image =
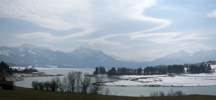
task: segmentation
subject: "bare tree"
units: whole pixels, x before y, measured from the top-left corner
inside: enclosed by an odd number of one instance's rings
[[[69,72],[67,76],[68,80],[68,87],[69,89],[68,90],[73,93],[74,93],[75,89],[75,84],[76,76],[76,72]]]
[[[43,92],[44,88],[44,83],[43,82],[39,82],[38,84],[39,90],[42,90]]]
[[[36,81],[33,81],[32,84],[32,88],[33,86],[34,90],[38,90],[39,89],[38,84],[40,82]]]
[[[47,92],[48,91],[50,90],[50,81],[49,83],[48,81],[44,83],[44,86]]]
[[[98,76],[95,76],[95,82],[91,84],[91,88],[90,93],[93,94],[99,94],[99,91],[102,90],[103,87],[101,86],[103,86],[102,81],[102,77],[101,79],[100,75],[96,75]]]
[[[58,87],[58,79],[56,78],[54,79],[52,79],[50,83],[50,87],[52,92],[53,92],[57,91]]]
[[[81,91],[81,82],[83,78],[82,76],[82,72],[76,72],[76,81],[75,79],[76,92],[80,93]]]
[[[57,91],[60,90],[60,89],[62,85],[61,81],[59,77],[56,77],[55,79],[57,86]]]
[[[64,76],[61,82],[61,79],[60,81],[61,85],[59,87],[60,92],[64,92],[68,91],[67,88],[68,84],[67,86],[68,82],[67,77]]]
[[[75,92],[80,92],[81,83],[82,77],[82,73],[80,72],[69,72],[69,74],[67,76],[68,83],[67,86],[67,91],[74,93]]]
[[[88,93],[88,89],[91,83],[91,78],[86,75],[85,74],[83,81],[81,82],[82,86],[82,94],[87,94]]]

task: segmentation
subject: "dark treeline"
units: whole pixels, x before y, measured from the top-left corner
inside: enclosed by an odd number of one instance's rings
[[[96,67],[95,71],[94,72],[95,75],[98,74],[116,75],[154,75],[167,74],[171,73],[176,74],[190,73],[194,74],[199,73],[209,73],[213,72],[209,63],[200,63],[196,64],[192,64],[174,65],[164,65],[152,66],[148,66],[144,68],[135,68],[137,69],[131,68],[127,68],[123,67],[117,68],[113,67],[107,71],[106,68],[101,66],[102,67]]]
[[[0,73],[4,73],[4,75],[12,75],[14,73],[30,73],[37,72],[39,71],[33,68],[27,68],[23,69],[17,68],[12,68],[8,65],[10,64],[5,63],[7,62],[1,61],[0,66]]]
[[[6,63],[2,61],[0,64],[0,73],[2,76],[3,77],[4,76],[5,77],[9,75],[12,75],[13,71],[13,69]]]
[[[13,68],[12,71],[14,73],[24,73],[26,74],[31,73],[38,72],[38,70],[33,68],[29,68],[21,69]]]
[[[16,73],[29,73],[38,72],[36,69],[32,68],[19,69],[11,68],[6,62],[2,61],[0,63],[0,87],[3,89],[12,89],[14,88],[14,84],[13,79],[14,78],[13,74]]]
[[[10,68],[10,66],[6,63],[2,61],[0,64],[0,87],[3,89],[10,89],[10,90],[14,88],[14,82],[11,80],[9,80],[9,77],[11,77],[13,73],[12,68]]]

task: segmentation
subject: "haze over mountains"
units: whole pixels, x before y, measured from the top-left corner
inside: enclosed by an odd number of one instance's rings
[[[56,51],[44,48],[40,48],[35,46],[29,45],[21,45],[23,46],[15,47],[0,47],[0,60],[15,64],[20,64],[20,65],[24,64],[31,65],[51,65],[62,66],[81,67],[86,67],[105,66],[137,66],[137,63],[129,62],[122,61],[114,59],[114,57],[107,55],[101,51],[93,49],[87,48],[79,48],[69,53],[58,51]]]
[[[154,64],[177,64],[192,63],[205,62],[211,60],[216,60],[216,50],[200,50],[200,51],[193,53],[189,53],[184,51],[180,51],[166,56],[164,57],[162,57],[153,61]]]
[[[215,60],[216,58],[216,50],[209,50],[196,52],[192,54],[184,51],[182,51],[159,58],[154,60],[155,61],[149,61],[137,62],[118,60],[113,57],[113,56],[105,54],[105,53],[99,50],[92,49],[88,48],[79,48],[70,53],[66,52],[56,51],[44,48],[42,48],[30,45],[21,45],[23,46],[15,47],[9,47],[3,46],[5,47],[0,47],[0,59],[1,61],[5,61],[10,63],[22,65],[22,64],[33,65],[50,65],[70,67],[92,67],[101,66],[110,67],[114,66],[121,67],[144,67],[149,65],[170,64],[175,64],[194,63],[201,62],[211,60]]]

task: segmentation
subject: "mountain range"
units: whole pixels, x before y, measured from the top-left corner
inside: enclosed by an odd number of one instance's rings
[[[45,48],[42,48],[31,45],[26,44],[18,47],[5,47],[7,46],[0,47],[0,60],[3,61],[10,63],[21,65],[42,65],[40,66],[49,65],[61,66],[70,67],[88,67],[105,66],[109,67],[116,66],[128,66],[126,67],[133,66],[131,67],[141,65],[141,63],[137,63],[126,61],[117,60],[113,57],[104,53],[104,52],[98,50],[87,48],[82,47],[77,49],[72,52],[68,52],[56,51]]]
[[[10,47],[4,46],[0,47],[0,60],[3,61],[19,65],[38,65],[42,66],[51,65],[69,67],[94,67],[98,66],[113,67],[142,67],[155,65],[166,64],[180,64],[191,63],[195,63],[212,60],[216,60],[216,50],[204,50],[193,53],[188,53],[184,51],[180,51],[151,61],[135,62],[131,61],[127,61],[116,59],[114,57],[104,53],[102,51],[89,48],[79,48],[71,52],[54,51],[46,48],[42,48],[30,45],[21,45],[23,46],[14,47]]]

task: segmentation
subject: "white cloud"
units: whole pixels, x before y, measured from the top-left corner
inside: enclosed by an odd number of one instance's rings
[[[13,18],[25,20],[32,22],[40,26],[56,30],[68,30],[72,28],[80,28],[85,31],[77,33],[73,33],[73,32],[68,35],[58,37],[63,39],[76,37],[85,36],[89,34],[93,34],[95,30],[96,31],[102,29],[100,23],[104,24],[103,28],[111,26],[107,23],[114,23],[120,19],[136,21],[137,20],[142,22],[140,23],[148,23],[146,24],[152,27],[146,29],[141,31],[144,32],[151,31],[162,28],[168,25],[169,21],[144,15],[144,11],[149,8],[156,5],[157,0],[113,0],[115,1],[105,0],[99,1],[95,0],[91,1],[92,0],[81,0],[77,1],[73,0],[44,0],[43,2],[36,0],[19,0],[13,1],[7,0],[3,0],[0,6],[0,17]],[[103,15],[108,15],[111,19],[108,21]],[[121,26],[126,23],[117,23],[117,26]],[[54,35],[49,32],[50,37],[59,38],[51,35]],[[45,36],[41,34],[37,34],[40,36]],[[120,30],[128,30],[126,29],[117,29]],[[38,33],[34,32],[34,36]],[[98,10],[98,5],[101,10]],[[116,30],[115,28],[110,30]],[[45,34],[47,32],[41,32]],[[102,5],[103,3],[107,6]],[[109,31],[105,29],[104,31]]]
[[[79,24],[76,20],[81,20],[79,19],[73,19],[71,22],[67,20],[64,18],[66,14],[71,13],[75,14],[74,15],[73,17],[80,18],[78,17],[83,17],[87,11],[89,6],[88,5],[87,0],[62,0],[42,0],[44,1],[36,0],[12,0],[14,1],[8,0],[1,0],[0,7],[0,17],[11,18],[13,18],[25,20],[32,22],[42,27],[44,27],[56,30],[66,30],[71,28],[75,28],[80,25]],[[83,18],[82,21],[84,21]]]
[[[213,11],[209,13],[208,12],[208,17],[212,18],[216,18],[216,10]]]
[[[156,5],[157,1],[158,0],[117,0],[114,4],[113,1],[111,3],[114,5],[111,5],[112,12],[114,12],[116,14],[120,14],[124,16],[130,17],[135,19],[139,19],[143,17],[143,14],[146,9],[150,8],[155,5]]]
[[[170,21],[163,19],[158,18],[144,15],[145,11],[154,6],[156,6],[156,5],[158,1],[156,0],[132,0],[127,2],[125,7],[123,7],[128,9],[121,10],[123,11],[121,12],[125,12],[127,16],[129,16],[131,18],[138,20],[140,20],[153,23],[154,25],[155,23],[155,27],[142,31],[142,32],[146,32],[153,31],[158,29],[163,28],[169,25],[170,25]],[[120,3],[125,2],[125,0],[121,0],[122,2]]]
[[[61,42],[72,39],[76,40],[80,38],[78,37],[84,37],[90,34],[92,31],[89,30],[87,31],[76,32],[72,34],[66,35],[57,36],[52,34],[53,33],[43,32],[38,32],[28,33],[24,33],[16,35],[17,38],[25,40],[29,43],[29,42],[40,41],[44,43],[53,44],[60,42]]]
[[[104,36],[99,39],[95,40],[90,40],[88,41],[91,47],[101,49],[106,52],[113,55],[117,55],[121,58],[127,60],[141,61],[146,60],[152,60],[166,55],[172,53],[182,50],[189,52],[192,52],[197,51],[203,48],[210,49],[200,41],[204,41],[209,39],[208,38],[195,33],[174,32],[152,32],[150,33],[146,33],[138,34],[138,36],[133,35],[129,34],[120,34],[108,35]]]
[[[7,0],[2,0],[0,6],[0,17],[20,19],[29,21],[34,23],[42,27],[43,27],[56,30],[67,30],[73,28],[80,28],[85,29],[94,28],[94,26],[98,26],[97,24],[107,22],[106,20],[110,18],[111,18],[110,21],[114,22],[120,19],[128,19],[141,20],[145,22],[149,22],[153,24],[157,24],[154,26],[162,25],[160,24],[168,23],[164,20],[147,16],[144,16],[143,14],[145,10],[157,4],[157,0],[45,0],[41,1],[37,0],[13,0],[15,1]],[[105,14],[108,18],[103,18]],[[106,6],[102,5],[105,4]]]
[[[36,32],[22,33],[18,34],[17,37],[23,43],[28,42],[26,43],[40,44],[47,45],[59,48],[64,49],[69,46],[73,47],[73,45],[89,45],[90,47],[97,48],[101,49],[106,52],[120,57],[126,59],[134,60],[138,60],[153,59],[163,55],[172,51],[175,51],[180,48],[187,49],[191,48],[188,44],[198,47],[204,46],[198,42],[206,38],[201,37],[196,34],[180,32],[154,32],[160,29],[166,28],[167,26],[171,25],[171,21],[167,19],[162,19],[157,17],[151,16],[145,14],[146,10],[150,10],[152,7],[159,6],[158,0],[45,0],[41,1],[37,0],[2,0],[0,4],[0,18],[12,18],[24,20],[31,22],[41,27],[44,27],[53,30],[58,30],[58,35],[54,34],[51,32],[45,32],[38,30]],[[63,35],[63,30],[71,30],[73,29],[80,29],[83,31],[77,32],[68,32]],[[125,25],[128,27],[123,27]],[[129,24],[134,23],[131,25]]]
[[[55,43],[55,41],[59,40],[59,38],[52,35],[53,34],[42,32],[36,32],[32,33],[27,33],[19,35],[17,37],[25,41],[28,41],[28,43],[34,42],[36,40],[41,42],[42,43]]]
[[[141,39],[150,41],[155,43],[164,44],[170,44],[178,42],[181,43],[182,41],[186,42],[190,41],[194,41],[198,40],[198,41],[206,39],[208,39],[208,38],[200,36],[198,35],[200,34],[191,33],[175,32],[162,32],[158,33],[146,33],[142,34],[130,35],[132,39]]]

